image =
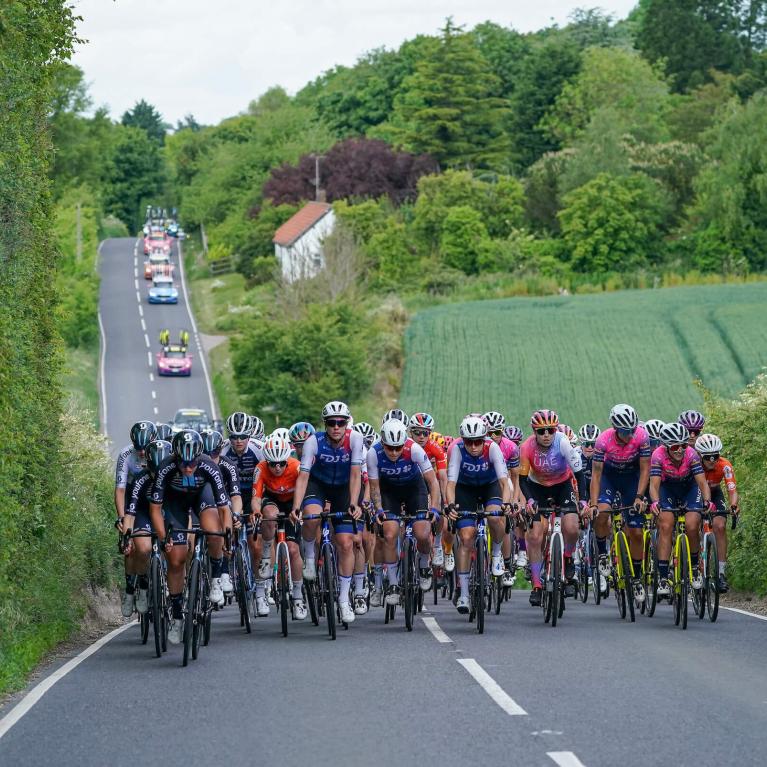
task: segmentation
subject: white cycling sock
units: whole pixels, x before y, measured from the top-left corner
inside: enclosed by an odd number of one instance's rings
[[[390,586],[398,586],[398,562],[394,562],[392,563],[387,563],[386,565],[388,578]]]
[[[302,589],[303,583],[302,579],[293,582],[292,596],[294,600],[303,599]]]
[[[502,555],[502,543],[494,541],[492,543],[492,556],[498,556]]]
[[[462,596],[468,596],[469,588],[469,575],[468,571],[463,573],[458,573],[458,578]]]
[[[353,576],[354,578],[354,588],[357,595],[360,595],[364,589],[365,572],[357,573],[355,572]]]
[[[265,597],[265,588],[267,581],[263,580],[257,580],[255,584],[255,588],[256,596]]]
[[[304,539],[304,560],[315,560],[315,539],[309,540]]]
[[[351,576],[339,576],[340,586],[339,601],[340,603],[349,602],[349,594],[351,583]]]
[[[719,570],[719,575],[725,575],[726,561],[722,561],[720,560],[718,564]]]

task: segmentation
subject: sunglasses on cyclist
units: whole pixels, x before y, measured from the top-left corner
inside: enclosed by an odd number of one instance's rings
[[[624,436],[632,436],[636,431],[636,427],[632,428],[617,428],[616,431],[619,435]]]
[[[488,431],[488,435],[491,436],[500,436],[504,433],[501,429],[496,429],[498,430],[494,430]]]
[[[324,424],[329,427],[338,428],[345,427],[349,421],[346,419],[327,419]]]
[[[196,468],[200,462],[201,459],[197,458],[191,461],[182,461],[181,464],[182,468]]]
[[[539,428],[535,429],[535,434],[542,436],[547,434],[552,435],[556,433],[558,430],[554,427],[549,427],[545,428]]]
[[[241,440],[245,440],[249,439],[249,435],[247,434],[230,434],[230,439],[233,440],[239,441]]]
[[[430,433],[428,430],[422,429],[411,429],[411,433],[413,436],[424,437],[428,437]]]
[[[281,468],[287,466],[287,461],[278,461],[276,462],[267,462],[268,467],[271,468]]]
[[[583,441],[582,443],[582,447],[587,448],[592,448],[595,446],[595,442],[591,441]]]
[[[669,445],[668,448],[669,451],[678,452],[680,452],[684,450],[687,446],[686,444],[675,444],[673,445]]]
[[[470,446],[478,446],[484,444],[484,438],[478,438],[474,439],[468,438],[463,439],[465,445]]]
[[[719,454],[709,454],[711,455],[706,455],[702,456],[703,460],[706,461],[715,461],[719,459]]]
[[[389,451],[396,452],[402,452],[404,448],[404,445],[394,446],[383,444],[384,448]]]

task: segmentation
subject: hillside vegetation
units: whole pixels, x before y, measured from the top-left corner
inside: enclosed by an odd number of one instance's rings
[[[694,382],[699,379],[712,392],[727,398],[735,397],[767,364],[767,282],[740,285],[706,286],[540,298],[525,298],[446,305],[418,313],[409,324],[405,341],[406,363],[399,403],[407,410],[430,410],[445,433],[454,433],[460,419],[469,411],[502,410],[510,421],[524,427],[532,411],[542,406],[557,409],[563,420],[575,426],[590,420],[604,425],[610,406],[623,400],[634,404],[643,418],[673,419],[684,409],[703,406],[702,396]]]

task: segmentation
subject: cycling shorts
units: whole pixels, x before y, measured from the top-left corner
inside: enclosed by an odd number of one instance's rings
[[[713,516],[721,516],[726,517],[729,513],[729,508],[722,489],[721,486],[717,486],[711,489],[711,501],[715,504],[716,508]]]
[[[637,493],[639,476],[638,472],[617,472],[604,469],[601,476],[600,483],[598,501],[601,504],[605,504],[612,505],[615,501],[617,496],[620,496],[620,506],[628,506],[633,504]]]
[[[170,525],[175,528],[189,528],[190,514],[194,523],[199,523],[199,517],[205,510],[217,508],[213,495],[212,487],[206,483],[197,495],[168,492],[163,501],[163,513],[166,526]],[[186,534],[173,532],[172,538],[173,544],[186,543]]]
[[[499,481],[495,480],[483,485],[473,485],[457,483],[455,489],[455,501],[461,511],[475,511],[479,505],[486,509],[493,506],[500,508],[502,501],[502,493]],[[476,520],[471,517],[462,517],[457,520],[456,525],[457,529],[476,526]]]
[[[281,500],[272,496],[265,492],[262,503],[262,511],[270,507],[273,509],[276,507],[277,511],[282,514],[289,515],[293,509],[293,503],[292,499],[288,500]],[[286,518],[284,523],[285,527],[286,540],[298,543],[298,534],[297,529],[291,520]]]
[[[332,485],[325,483],[310,476],[308,481],[306,493],[301,507],[310,514],[319,512],[306,508],[311,505],[318,506],[323,510],[327,501],[330,505],[330,512],[347,512],[350,506],[350,491],[348,482],[340,485]],[[356,526],[351,518],[332,519],[334,533],[348,533],[352,534],[356,532]]]
[[[574,489],[570,479],[553,485],[547,486],[528,480],[528,487],[531,497],[540,507],[536,514],[532,516],[533,521],[539,521],[544,517],[548,517],[548,509],[552,504],[559,507],[559,514],[577,513],[577,507]]]
[[[660,488],[660,506],[661,510],[672,510],[678,507],[686,506],[687,510],[701,512],[704,508],[702,493],[696,481],[692,479],[685,482],[662,482]]]
[[[397,483],[387,482],[382,477],[380,484],[382,507],[387,515],[399,516],[402,504],[405,503],[405,514],[413,514],[428,509],[428,492],[424,480],[419,476],[413,481],[406,483]]]
[[[126,522],[133,525],[131,525],[134,532],[142,531],[151,533],[152,527],[148,509],[142,508],[138,508],[134,516],[126,511]]]

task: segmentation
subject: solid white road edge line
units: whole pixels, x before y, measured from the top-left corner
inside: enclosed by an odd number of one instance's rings
[[[583,764],[573,752],[565,751],[561,752],[547,752],[547,754],[555,763],[561,767],[586,767]]]
[[[182,287],[186,306],[198,350],[199,357],[201,362],[208,392],[211,409],[211,419],[216,421],[217,415],[216,403],[206,362],[206,359],[199,336],[198,331],[189,300],[186,286],[182,247],[179,241],[177,245]]]
[[[105,437],[108,436],[107,425],[107,405],[105,375],[105,361],[107,344],[105,332],[100,311],[100,308],[97,312],[100,333],[100,366],[99,370],[101,401],[101,414],[102,412],[101,424],[102,432]]]
[[[36,704],[51,687],[79,665],[83,661],[96,652],[113,638],[129,628],[136,625],[135,621],[119,627],[98,640],[62,666],[43,680],[25,695],[0,721],[0,739]]]
[[[767,616],[760,615],[755,613],[740,609],[722,606],[720,606],[722,609],[749,616],[760,620],[767,621]]]
[[[510,716],[514,716],[527,715],[527,712],[516,703],[479,664],[475,659],[469,658],[464,659],[456,659],[459,664],[463,666],[466,670],[492,699],[500,707]]]
[[[439,643],[452,643],[452,641],[446,633],[441,628],[435,618],[427,616],[421,616],[422,619],[426,627]]]

